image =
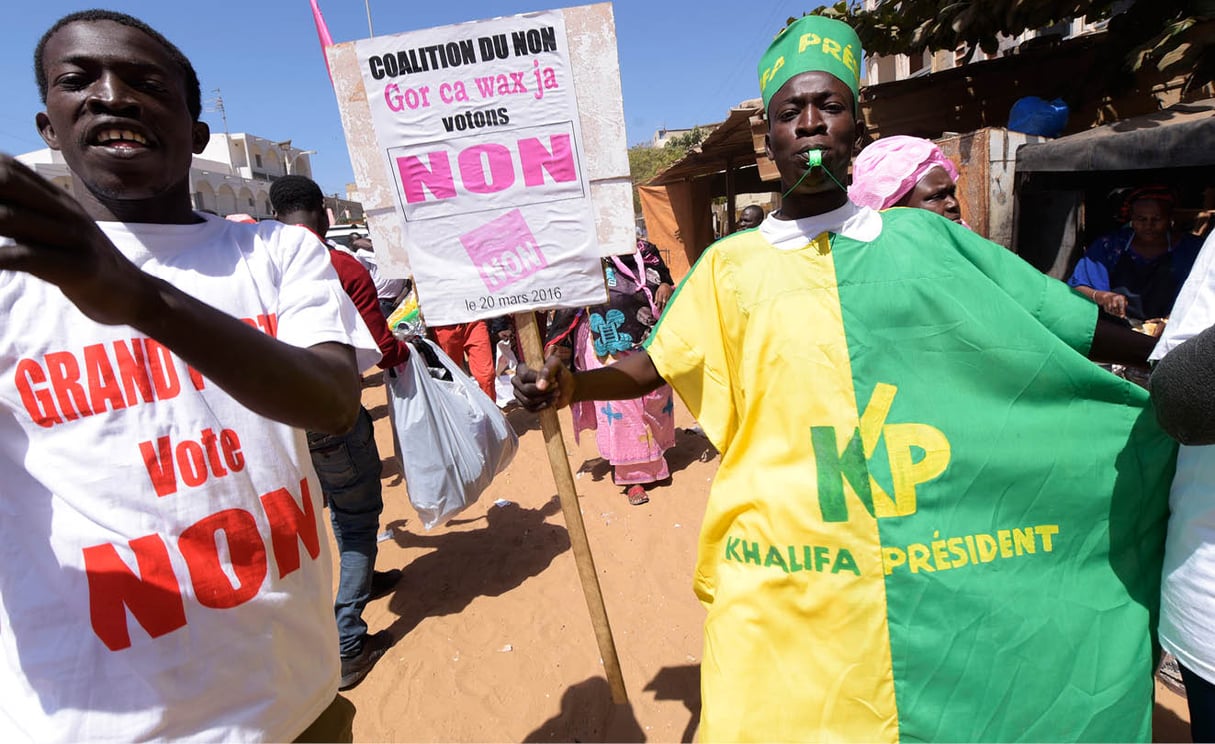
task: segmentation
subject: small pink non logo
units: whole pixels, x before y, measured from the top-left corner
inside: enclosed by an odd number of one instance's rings
[[[547,261],[520,210],[515,209],[459,237],[489,291],[497,291],[546,267]]]

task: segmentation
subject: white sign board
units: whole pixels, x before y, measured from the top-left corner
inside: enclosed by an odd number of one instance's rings
[[[597,304],[606,300],[591,190],[563,16],[558,10],[364,39],[354,43],[373,126],[402,224],[403,239],[427,323],[443,325],[543,308]]]

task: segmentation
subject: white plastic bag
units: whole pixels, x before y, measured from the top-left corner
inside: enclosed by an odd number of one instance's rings
[[[394,369],[386,378],[396,454],[402,465],[410,501],[427,529],[443,522],[473,503],[490,484],[494,476],[510,465],[518,446],[518,436],[494,403],[441,349],[427,339],[420,339],[412,343],[413,353],[407,363]],[[437,358],[452,380],[436,379],[426,363],[426,357]],[[423,343],[428,347],[425,354],[418,349]]]

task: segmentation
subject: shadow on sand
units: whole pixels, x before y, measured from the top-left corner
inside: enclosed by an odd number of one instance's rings
[[[685,743],[692,742],[699,723],[701,708],[700,681],[700,665],[687,665],[661,668],[644,690],[654,692],[656,700],[675,700],[682,701],[689,712],[690,718],[679,740]]]
[[[432,548],[430,552],[413,560],[402,568],[403,573],[390,601],[389,609],[399,617],[389,628],[394,638],[400,639],[426,618],[458,613],[479,596],[499,596],[545,570],[555,557],[570,549],[569,537],[563,525],[546,523],[546,518],[561,510],[556,497],[537,509],[527,509],[512,503],[490,508],[484,517],[468,520],[452,520],[451,524],[470,524],[484,519],[487,525],[482,529],[433,535],[410,532],[405,529],[405,520],[394,521],[388,527],[401,547]],[[487,531],[492,531],[494,539],[486,539]]]
[[[560,711],[525,737],[522,742],[646,742],[646,737],[629,703],[617,705],[612,702],[609,683],[604,677],[593,677],[568,688],[562,696]]]

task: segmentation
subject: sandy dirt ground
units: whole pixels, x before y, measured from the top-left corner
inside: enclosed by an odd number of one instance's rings
[[[393,448],[386,399],[379,375],[372,375],[364,390],[364,403],[373,415],[383,466],[385,540],[380,543],[377,569],[401,568],[405,573],[394,594],[371,602],[364,615],[372,632],[390,628],[397,642],[360,685],[344,694],[356,707],[355,742],[645,742],[689,742],[695,739],[700,706],[699,667],[704,610],[690,590],[697,532],[719,457],[705,438],[687,429],[695,424],[685,409],[676,405],[677,445],[668,455],[673,476],[670,485],[653,489],[649,504],[633,507],[615,485],[590,436],[575,444],[568,410],[560,414],[588,535],[629,698],[628,705],[613,706],[560,509],[537,416],[520,410],[507,416],[520,435],[520,448],[512,465],[474,505],[447,524],[426,532],[410,506]],[[1189,741],[1185,699],[1158,684],[1155,741]]]

